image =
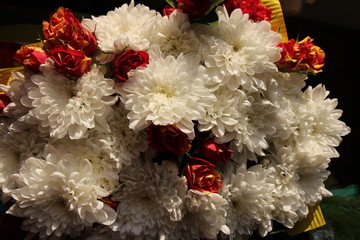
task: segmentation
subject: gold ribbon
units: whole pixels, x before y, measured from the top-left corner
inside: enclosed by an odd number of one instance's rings
[[[284,42],[288,41],[288,37],[286,27],[284,18],[280,2],[279,0],[261,0],[261,1],[263,4],[265,6],[270,9],[271,9],[272,13],[272,19],[270,22],[272,26],[272,30],[281,34],[282,38],[282,42]]]

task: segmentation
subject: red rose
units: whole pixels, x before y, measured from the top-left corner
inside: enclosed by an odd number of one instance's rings
[[[224,163],[228,161],[231,157],[234,152],[232,150],[228,149],[226,145],[224,144],[220,144],[216,143],[213,139],[208,139],[203,143],[202,148],[202,153],[206,159],[207,159],[211,161]]]
[[[73,32],[73,33],[70,40],[70,45],[74,48],[78,50],[82,50],[87,56],[91,56],[94,55],[97,49],[98,44],[96,39],[94,35],[86,29],[82,28],[77,31]]]
[[[312,42],[314,40],[309,37],[307,37],[298,43],[293,39],[283,43],[281,43],[277,46],[282,48],[281,54],[281,58],[276,64],[279,69],[287,71],[300,71],[315,74],[321,72],[324,65],[325,52],[319,47],[314,45]]]
[[[200,158],[190,157],[184,170],[184,174],[187,179],[188,187],[193,190],[197,190],[202,192],[219,193],[222,186],[221,178],[219,172],[216,170],[215,165],[206,160]]]
[[[74,30],[83,28],[82,27],[80,21],[76,18],[70,10],[66,8],[60,7],[57,11],[50,16],[49,21],[50,22],[44,21],[43,22],[43,28],[42,26],[43,33],[46,39],[55,38],[67,41],[69,41],[72,34]]]
[[[10,98],[4,93],[0,93],[0,114],[2,114],[4,109],[8,104],[12,102]]]
[[[210,8],[211,4],[209,0],[175,0],[179,3],[178,4],[177,8],[182,10],[183,12],[188,14],[190,19],[196,19],[201,17],[205,15],[206,13]]]
[[[270,21],[272,16],[272,14],[271,9],[268,8],[263,5],[262,4],[260,0],[226,0],[224,3],[225,7],[229,14],[234,10],[238,8],[240,8],[244,14],[249,14],[249,19],[254,20],[252,21],[258,22],[263,20]]]
[[[79,77],[90,70],[91,64],[91,58],[85,56],[83,52],[74,49],[68,45],[60,45],[49,51],[49,56],[54,62],[54,66],[57,71],[70,76],[75,77]]]
[[[157,151],[160,152],[165,152],[170,151],[178,155],[181,155],[190,151],[191,146],[191,142],[188,138],[187,135],[174,126],[172,125],[163,126],[151,124],[147,129],[149,145]]]
[[[131,49],[130,49],[116,56],[112,63],[113,71],[115,75],[118,79],[122,81],[126,81],[128,78],[128,72],[131,70],[141,66],[146,66],[149,62],[149,54],[143,51],[135,51]]]
[[[170,16],[175,9],[175,8],[172,7],[168,5],[166,5],[163,10],[162,16]]]
[[[41,64],[45,63],[45,58],[46,60],[47,56],[45,52],[42,48],[38,47],[31,47],[24,45],[15,53],[14,58],[17,61],[21,63],[25,67],[30,70],[34,72],[38,72]]]

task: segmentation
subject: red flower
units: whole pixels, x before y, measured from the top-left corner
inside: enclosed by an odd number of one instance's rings
[[[168,5],[166,5],[163,10],[162,16],[170,16],[175,9],[175,8],[172,7]]]
[[[78,50],[82,50],[87,56],[91,56],[94,55],[97,49],[98,44],[96,39],[94,35],[86,29],[82,28],[77,31],[73,32],[73,33],[70,40],[70,45],[74,48]]]
[[[68,45],[60,45],[49,51],[49,56],[54,62],[54,66],[57,71],[69,76],[76,77],[81,77],[85,73],[89,71],[91,66],[91,58],[85,56],[83,52],[74,49]]]
[[[281,43],[277,46],[282,48],[281,58],[276,64],[278,68],[287,71],[300,71],[315,74],[321,72],[324,65],[325,52],[319,47],[314,45],[312,42],[314,40],[309,37],[307,37],[298,43],[293,39],[283,43]]]
[[[0,114],[2,114],[4,109],[8,104],[12,102],[10,98],[4,93],[0,93]]]
[[[230,15],[232,11],[238,8],[240,8],[244,14],[249,14],[249,19],[254,20],[252,21],[258,22],[263,20],[270,21],[272,13],[271,10],[263,5],[262,4],[260,0],[226,0],[224,3],[225,7],[229,14]]]
[[[81,29],[82,27],[80,22],[73,14],[68,8],[59,7],[56,12],[51,15],[49,19],[49,22],[45,21],[43,21],[43,28],[42,26],[43,33],[46,39],[57,38],[65,41],[69,41],[73,33],[74,29]]]
[[[149,145],[157,151],[160,152],[165,152],[170,151],[178,155],[181,155],[190,151],[191,146],[191,142],[188,138],[187,135],[174,126],[172,125],[163,126],[151,124],[147,129]]]
[[[23,65],[28,69],[34,72],[38,72],[41,64],[45,63],[45,58],[46,60],[47,56],[43,49],[39,47],[31,47],[24,45],[15,53],[14,58],[15,60],[19,62]]]
[[[209,0],[175,0],[179,3],[178,4],[177,8],[182,10],[183,12],[188,14],[190,19],[196,19],[201,17],[205,15],[206,13],[210,8],[211,4]]]
[[[112,63],[113,71],[115,75],[118,79],[122,81],[126,81],[128,78],[128,72],[131,70],[141,66],[146,66],[149,62],[149,56],[147,52],[141,51],[128,50],[116,56]]]
[[[184,170],[184,174],[187,179],[187,182],[190,189],[200,191],[202,192],[219,193],[222,186],[221,178],[219,172],[216,170],[215,165],[206,160],[200,158],[190,157]]]
[[[231,157],[234,152],[232,150],[228,149],[226,145],[224,144],[220,144],[216,143],[213,139],[208,139],[203,143],[202,148],[202,153],[206,159],[207,159],[214,162],[219,162],[224,163],[228,161]]]

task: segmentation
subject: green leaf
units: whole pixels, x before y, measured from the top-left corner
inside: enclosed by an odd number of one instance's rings
[[[176,6],[175,1],[171,0],[166,0],[167,4],[169,4],[172,8],[176,8]]]
[[[209,9],[205,14],[206,15],[213,11],[213,9],[220,5],[223,1],[224,3],[224,0],[215,0],[211,1],[212,3]]]

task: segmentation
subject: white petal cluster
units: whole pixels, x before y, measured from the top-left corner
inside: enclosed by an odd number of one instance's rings
[[[76,158],[71,154],[64,152],[58,152],[54,147],[49,147],[47,150],[46,160],[32,157],[28,159],[15,177],[20,187],[12,192],[12,196],[15,200],[15,204],[11,206],[7,212],[17,216],[26,218],[22,227],[32,232],[39,233],[40,238],[46,238],[50,236],[55,236],[60,237],[64,235],[69,235],[75,237],[83,230],[85,226],[89,227],[95,222],[107,225],[111,224],[115,221],[116,213],[113,209],[98,200],[99,195],[95,187],[91,184],[92,180],[93,169],[91,164],[88,160]]]
[[[118,217],[115,223],[111,227],[114,231],[118,231],[120,235],[126,235],[138,237],[146,237],[154,239],[169,235],[174,231],[177,221],[181,220],[182,214],[182,209],[184,198],[187,189],[186,178],[178,176],[178,168],[173,162],[165,161],[160,165],[153,163],[138,163],[123,170],[120,174],[120,183],[119,191],[113,194],[113,199],[120,202],[118,209]]]
[[[205,64],[205,66],[221,74],[221,85],[227,85],[230,89],[235,89],[241,86],[251,90],[256,82],[255,74],[266,72],[276,72],[277,69],[274,63],[280,59],[280,52],[276,45],[281,41],[281,35],[271,31],[271,27],[270,23],[263,21],[256,23],[249,21],[248,14],[243,14],[241,10],[237,9],[232,12],[230,16],[227,12],[225,7],[218,7],[217,12],[219,20],[219,24],[216,30],[212,30],[216,35],[201,35],[202,47],[201,51]]]
[[[195,239],[215,239],[219,232],[224,232],[225,234],[229,234],[229,230],[226,224],[226,212],[225,207],[227,202],[221,195],[214,193],[205,193],[193,190],[189,190],[184,200],[184,207],[185,207],[183,220],[178,224],[177,228],[173,234],[169,239],[173,240],[178,239],[178,240]]]
[[[120,7],[108,12],[106,15],[96,17],[94,16],[90,19],[85,19],[81,22],[86,28],[95,34],[99,47],[102,52],[116,54],[128,48],[136,50],[145,50],[149,48],[150,44],[149,40],[152,29],[156,23],[156,19],[161,18],[161,15],[155,11],[150,9],[142,4],[135,4],[133,0],[129,4],[125,4]]]
[[[86,137],[88,133],[88,129],[95,129],[104,131],[108,131],[109,127],[106,121],[106,116],[115,102],[117,98],[111,95],[114,93],[114,83],[112,79],[105,78],[99,67],[94,66],[91,71],[85,74],[75,82],[64,75],[50,69],[44,69],[43,75],[38,74],[32,76],[31,80],[37,87],[27,89],[29,97],[32,101],[32,107],[31,112],[41,123],[42,127],[49,128],[50,136],[56,138],[61,138],[68,136],[72,139],[78,139]]]
[[[126,108],[130,111],[128,115],[130,122],[130,127],[136,131],[142,130],[152,123],[156,125],[164,125],[175,124],[183,132],[189,135],[190,139],[194,137],[194,125],[192,121],[202,119],[206,112],[205,107],[210,106],[215,102],[216,98],[204,84],[202,77],[204,68],[199,63],[197,58],[181,54],[176,58],[170,55],[164,58],[159,51],[155,49],[150,55],[150,63],[144,68],[137,70],[134,75],[127,80],[124,84],[117,86],[120,97]]]
[[[248,169],[243,166],[238,168],[235,173],[231,173],[225,176],[221,193],[228,200],[227,213],[228,211],[227,221],[231,234],[229,235],[230,239],[237,239],[237,237],[244,235],[252,235],[255,228],[263,237],[272,230],[272,213],[275,208],[274,204],[274,200],[272,196],[274,186],[266,181],[268,176],[269,172],[265,167],[264,169],[260,163]]]
[[[181,10],[175,10],[170,16],[166,16],[156,22],[155,28],[154,28],[151,40],[151,44],[155,44],[159,45],[160,49],[165,56],[170,55],[178,56],[180,53],[187,54],[191,53],[193,54],[197,54],[200,42],[195,33],[191,28],[191,25],[188,19],[188,15],[183,13]]]

